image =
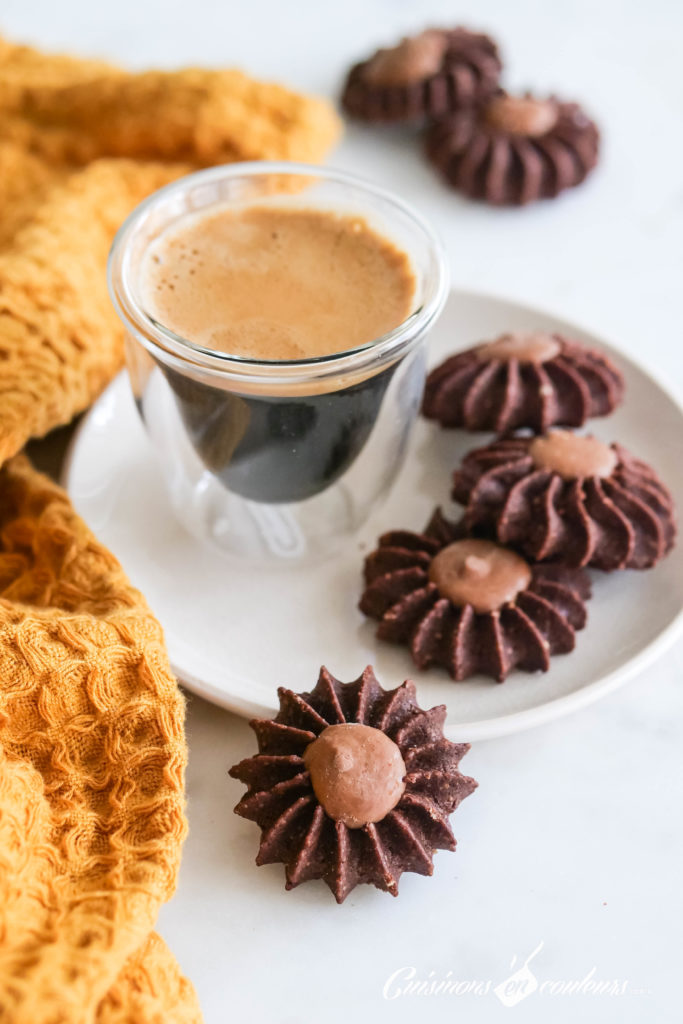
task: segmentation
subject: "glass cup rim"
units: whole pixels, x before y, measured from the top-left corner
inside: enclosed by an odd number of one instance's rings
[[[191,173],[157,190],[137,205],[120,227],[110,249],[107,272],[110,295],[119,317],[151,353],[180,368],[184,365],[248,383],[296,384],[326,377],[374,371],[403,355],[423,334],[440,313],[447,296],[449,283],[446,258],[440,239],[429,223],[413,206],[391,191],[355,174],[329,167],[288,161],[249,161],[217,166]],[[144,309],[136,296],[131,280],[130,255],[133,241],[159,204],[183,193],[188,187],[234,178],[264,177],[272,175],[295,175],[320,178],[332,183],[351,186],[399,211],[422,235],[434,257],[435,273],[428,283],[424,301],[403,321],[390,331],[358,347],[316,357],[296,360],[263,360],[232,355],[194,343],[155,321]]]

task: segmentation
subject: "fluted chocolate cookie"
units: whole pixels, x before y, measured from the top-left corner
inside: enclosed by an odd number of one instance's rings
[[[580,426],[589,418],[610,414],[622,400],[624,388],[623,377],[615,365],[601,353],[555,333],[535,331],[509,333],[451,356],[432,371],[427,379],[422,409],[424,417],[436,420],[443,426],[501,433],[523,427],[542,432],[555,425]]]
[[[496,45],[488,36],[458,28],[454,29],[429,29],[413,37],[405,38],[393,47],[378,50],[373,56],[354,66],[349,73],[342,93],[342,104],[350,115],[363,120],[375,122],[417,121],[439,117],[477,102],[493,93],[497,87],[501,66]]]
[[[417,704],[414,684],[408,680],[394,690],[383,690],[369,666],[355,682],[343,684],[323,667],[314,690],[299,694],[279,688],[280,711],[273,720],[252,720],[260,751],[232,768],[230,774],[245,783],[249,789],[236,808],[236,813],[257,823],[263,832],[256,864],[284,862],[287,890],[309,880],[324,879],[340,904],[357,884],[368,883],[397,896],[400,876],[407,871],[431,876],[433,854],[438,849],[454,850],[456,843],[447,817],[478,783],[458,771],[459,762],[470,746],[451,742],[442,734],[446,711],[443,705],[424,712]]]
[[[429,130],[426,139],[426,154],[449,184],[469,197],[498,205],[521,205],[538,199],[555,197],[562,191],[580,184],[595,166],[598,159],[599,133],[596,125],[578,105],[553,98],[540,99],[530,95],[515,96],[501,92],[474,107],[462,109],[436,121]]]
[[[673,546],[676,533],[675,511],[672,496],[651,467],[637,459],[619,444],[607,445],[594,438],[560,430],[538,437],[516,437],[501,439],[470,452],[454,475],[453,498],[465,506],[465,522],[469,530],[512,546],[534,560],[552,560],[571,566],[590,566],[604,571],[652,568]]]

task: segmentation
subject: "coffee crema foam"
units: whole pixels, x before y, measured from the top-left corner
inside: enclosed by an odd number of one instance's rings
[[[416,279],[408,256],[388,239],[372,229],[362,217],[313,208],[263,205],[241,209],[223,208],[187,218],[162,233],[149,247],[142,266],[142,301],[147,313],[160,324],[193,343],[238,357],[270,361],[310,359],[353,349],[373,341],[402,323],[412,311]]]

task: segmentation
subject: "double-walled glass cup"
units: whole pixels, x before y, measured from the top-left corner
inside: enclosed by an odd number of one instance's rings
[[[447,264],[433,231],[409,205],[381,188],[339,171],[300,164],[257,162],[215,168],[190,175],[158,191],[139,206],[122,226],[113,244],[109,265],[110,292],[127,332],[127,366],[137,406],[157,452],[170,499],[176,514],[193,534],[224,552],[257,560],[288,562],[324,557],[351,537],[392,485],[400,467],[419,406],[425,375],[425,341],[444,304],[448,288]],[[225,208],[269,205],[279,208],[295,206],[362,216],[371,228],[390,240],[409,257],[416,282],[411,314],[393,330],[361,346],[315,358],[287,361],[245,358],[205,347],[175,333],[149,315],[142,296],[142,267],[147,248],[169,228],[176,229],[183,218]]]

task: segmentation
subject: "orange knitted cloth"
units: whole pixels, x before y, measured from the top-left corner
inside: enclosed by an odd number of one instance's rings
[[[173,893],[185,825],[183,813],[183,702],[168,665],[161,628],[113,558],[78,519],[63,492],[18,456],[26,441],[72,419],[95,399],[123,363],[123,331],[106,294],[105,263],[114,233],[127,214],[150,191],[195,167],[239,159],[321,160],[339,133],[339,119],[327,103],[230,71],[185,70],[134,75],[100,62],[45,54],[0,40],[0,960],[0,1024],[194,1024],[201,1019],[194,993],[153,928],[159,905]]]
[[[85,1024],[89,1022],[140,1024],[199,1021],[200,1015],[192,988],[180,975],[165,945],[151,932],[159,906],[173,892],[185,829],[183,783],[186,752],[183,731],[183,701],[169,668],[160,627],[111,554],[98,543],[72,509],[65,494],[20,457],[0,469],[0,1020],[14,1024]]]
[[[329,103],[272,84],[256,81],[240,71],[193,69],[132,74],[103,63],[49,55],[0,39],[0,463],[20,451],[26,441],[67,422],[91,403],[123,365],[123,330],[108,298],[105,274],[107,254],[116,230],[131,210],[149,193],[183,173],[209,164],[258,159],[322,160],[340,133],[340,121]]]

